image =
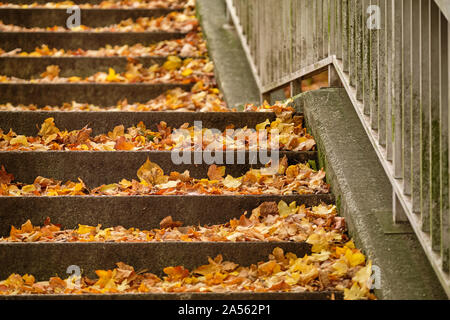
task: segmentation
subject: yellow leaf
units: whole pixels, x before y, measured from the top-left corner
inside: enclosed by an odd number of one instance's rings
[[[21,190],[23,191],[21,192],[30,193],[36,191],[36,187],[33,185],[26,185],[24,186],[23,186]]]
[[[189,68],[184,70],[183,69],[182,76],[186,77],[191,75],[193,72],[193,70]]]
[[[169,71],[172,71],[178,69],[182,66],[182,61],[179,57],[173,56],[169,56],[166,62],[164,63],[163,68]]]
[[[106,81],[111,82],[116,82],[121,80],[118,77],[118,76],[113,68],[109,68],[109,72],[107,77],[106,80]]]
[[[223,184],[225,187],[234,189],[239,187],[243,183],[237,179],[234,178],[230,175],[226,175],[228,176],[224,179]]]
[[[278,209],[281,217],[286,217],[290,215],[294,214],[298,211],[297,210],[296,202],[292,202],[288,207],[287,203],[282,200],[278,203]]]
[[[132,186],[132,182],[129,181],[125,179],[123,179],[118,183],[122,186],[126,188],[130,187]]]
[[[71,76],[73,77],[69,77],[68,80],[70,82],[80,82],[81,80],[81,78],[77,76]]]
[[[100,188],[99,191],[103,193],[111,194],[116,192],[118,188],[119,187],[115,184],[108,184],[110,185],[105,185]]]
[[[79,228],[75,231],[79,234],[86,234],[90,233],[96,229],[96,227],[89,226],[87,225],[83,225],[79,224]]]
[[[22,135],[20,135],[16,137],[11,139],[9,143],[11,144],[9,145],[19,145],[19,144],[23,146],[27,146],[29,145],[26,137]]]
[[[352,249],[347,249],[345,256],[346,257],[348,262],[351,267],[354,267],[364,263],[365,261],[365,257],[361,252],[357,251],[358,252],[353,252]]]
[[[368,291],[367,289],[362,288],[356,283],[354,283],[351,288],[352,289],[344,289],[344,299],[347,300],[360,300],[367,299]]]
[[[54,118],[47,118],[41,126],[41,128],[38,134],[38,135],[43,137],[46,138],[51,135],[60,132],[60,130],[56,127],[54,122]]]
[[[153,185],[165,183],[168,181],[168,177],[164,176],[164,172],[160,166],[152,162],[147,158],[146,162],[141,166],[137,172],[137,175],[141,182],[145,182]]]
[[[370,260],[367,265],[359,270],[352,279],[353,282],[357,282],[360,286],[361,288],[365,288],[370,289],[371,285],[371,284],[372,264]]]
[[[270,125],[270,123],[269,119],[266,119],[266,121],[257,125],[256,126],[256,130],[258,131],[265,130],[266,126],[269,125]]]

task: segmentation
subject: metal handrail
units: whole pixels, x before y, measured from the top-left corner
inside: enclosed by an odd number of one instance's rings
[[[347,91],[358,115],[393,187],[393,218],[395,222],[409,221],[446,292],[450,297],[450,219],[449,178],[449,120],[450,34],[449,23],[450,1],[444,0],[226,0],[228,10],[244,47],[262,96],[266,99],[272,91],[289,84],[294,95],[300,91],[299,80],[324,67],[328,67],[331,75],[339,78]]]

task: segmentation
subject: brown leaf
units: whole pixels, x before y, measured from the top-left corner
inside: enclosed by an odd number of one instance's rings
[[[127,151],[135,149],[134,148],[134,144],[126,141],[126,140],[125,136],[120,136],[116,141],[115,147],[113,147],[117,150],[123,150]]]
[[[259,210],[260,208],[260,216],[265,217],[269,215],[279,215],[278,206],[276,202],[264,202],[264,203],[260,205]]]
[[[180,221],[173,221],[172,216],[166,216],[160,223],[160,227],[163,229],[179,227],[180,227],[184,224]]]
[[[14,180],[14,176],[11,174],[7,173],[3,165],[1,166],[0,175],[0,184],[9,184]]]
[[[76,140],[76,143],[81,144],[85,143],[90,137],[91,132],[92,134],[92,130],[91,128],[87,128],[87,126],[86,126],[78,132]]]
[[[223,178],[225,174],[225,166],[218,167],[214,164],[208,168],[208,172],[207,174],[210,180],[223,180]]]

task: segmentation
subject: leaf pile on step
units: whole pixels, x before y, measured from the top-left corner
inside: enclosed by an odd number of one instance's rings
[[[278,205],[274,202],[267,202],[254,209],[248,218],[245,212],[239,219],[231,219],[228,223],[208,226],[183,226],[182,221],[174,221],[172,216],[165,217],[160,224],[160,229],[146,230],[141,230],[137,228],[131,228],[127,229],[121,226],[106,228],[102,229],[102,225],[92,226],[78,224],[78,229],[66,229],[62,230],[60,225],[52,224],[49,217],[45,220],[43,227],[33,226],[30,219],[18,229],[12,226],[9,237],[0,238],[0,242],[159,242],[174,241],[197,242],[216,242],[279,241],[312,242],[317,243],[318,240],[339,243],[343,238],[342,233],[345,229],[344,218],[336,217],[336,206],[321,204],[308,209],[303,205],[297,206],[296,201],[290,204],[280,201]]]
[[[117,267],[112,270],[96,270],[97,279],[91,279],[85,276],[73,276],[64,280],[58,277],[52,277],[47,281],[36,281],[34,276],[27,274],[22,276],[18,274],[11,274],[6,280],[0,281],[0,294],[7,295],[34,294],[102,294],[139,293],[170,293],[197,292],[201,293],[214,292],[220,293],[229,292],[298,292],[343,291],[345,299],[353,300],[360,299],[375,299],[374,295],[370,292],[371,282],[372,265],[370,261],[366,263],[365,257],[350,241],[344,244],[334,245],[325,242],[321,251],[313,250],[313,254],[299,257],[292,253],[286,253],[280,248],[275,248],[267,260],[245,267],[229,261],[224,261],[222,255],[218,255],[215,259],[208,258],[208,264],[200,266],[191,271],[182,266],[170,266],[163,269],[165,275],[161,278],[144,270],[136,272],[134,268],[121,262],[117,263]]]
[[[329,193],[329,185],[324,182],[325,174],[324,169],[317,171],[311,169],[309,164],[299,164],[288,166],[287,160],[285,156],[278,164],[270,165],[260,169],[251,169],[242,176],[235,178],[230,175],[225,176],[225,167],[210,166],[208,172],[209,179],[201,179],[191,178],[188,169],[183,173],[175,172],[165,175],[162,168],[148,159],[136,173],[140,181],[123,179],[118,183],[104,185],[88,190],[80,178],[78,183],[69,181],[64,183],[60,181],[38,176],[33,183],[28,185],[18,182],[13,182],[13,176],[7,173],[4,167],[0,171],[0,196],[47,196],[70,195],[94,195],[98,196],[107,195],[119,196],[134,195],[249,195],[276,194],[288,195],[297,194],[324,194]]]
[[[197,32],[191,32],[181,39],[170,40],[166,40],[150,45],[146,46],[140,43],[132,45],[107,45],[98,49],[85,50],[80,48],[76,50],[69,50],[50,48],[44,44],[37,48],[31,52],[24,52],[20,47],[13,50],[6,52],[0,48],[0,56],[5,57],[13,57],[17,56],[34,57],[50,56],[55,57],[114,57],[118,56],[125,57],[167,56],[174,55],[182,57],[199,57],[207,55],[207,51],[206,44],[202,37],[202,34]]]
[[[198,81],[189,92],[179,88],[169,90],[159,96],[144,103],[130,103],[125,99],[117,102],[116,106],[103,107],[92,104],[84,103],[78,103],[74,101],[70,103],[65,103],[60,106],[50,106],[38,107],[35,105],[14,105],[10,103],[0,104],[0,111],[97,111],[130,111],[137,112],[160,111],[196,112],[229,112],[233,110],[228,109],[221,93],[215,86],[205,86],[202,81]]]
[[[198,30],[198,22],[192,11],[186,10],[184,13],[180,12],[172,12],[167,15],[158,18],[144,17],[140,17],[134,20],[130,18],[119,22],[119,23],[101,27],[92,27],[81,25],[77,27],[69,28],[62,26],[56,26],[43,28],[41,27],[33,27],[29,28],[10,24],[5,24],[0,19],[0,31],[5,32],[162,32],[178,32],[187,33]]]
[[[11,83],[145,83],[152,84],[171,83],[186,84],[195,83],[201,81],[207,86],[215,86],[214,73],[214,63],[208,59],[199,59],[187,58],[183,60],[175,56],[170,56],[163,65],[155,64],[147,68],[130,57],[126,67],[126,71],[117,73],[115,69],[110,67],[108,72],[98,72],[88,77],[83,78],[79,76],[64,77],[60,77],[61,68],[56,65],[50,65],[46,67],[46,71],[42,73],[40,79],[23,79],[14,77],[0,76],[0,82]]]
[[[138,8],[143,9],[179,9],[196,4],[193,0],[104,0],[99,3],[83,3],[77,4],[72,1],[66,1],[41,3],[34,2],[30,4],[21,4],[0,2],[0,7],[15,8],[19,8],[23,9],[30,8],[49,8],[53,9],[58,8],[64,9],[65,8],[69,8],[76,5],[83,9],[89,9],[93,8],[98,9],[114,9],[118,8],[125,9],[131,8],[136,9]]]
[[[92,129],[87,126],[79,130],[61,130],[55,125],[54,118],[47,118],[41,125],[37,136],[30,136],[18,135],[11,129],[6,134],[0,128],[0,151],[40,151],[53,150],[76,151],[114,151],[118,150],[127,151],[152,150],[167,151],[194,151],[205,150],[210,151],[265,150],[263,149],[298,151],[312,151],[315,146],[315,140],[308,134],[303,126],[303,117],[288,113],[280,115],[274,122],[267,121],[257,125],[256,129],[242,128],[236,128],[232,125],[228,126],[226,130],[222,131],[191,126],[187,123],[177,129],[168,126],[162,120],[157,126],[157,131],[149,130],[142,121],[136,126],[126,128],[122,125],[117,126],[110,132],[91,137]],[[272,129],[277,133],[272,140]]]

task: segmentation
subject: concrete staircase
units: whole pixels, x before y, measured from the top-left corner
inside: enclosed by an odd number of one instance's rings
[[[266,201],[292,201],[309,206],[334,202],[333,195],[264,196],[107,196],[10,197],[0,198],[0,236],[7,236],[11,225],[19,226],[28,219],[37,226],[47,217],[64,227],[73,227],[79,224],[132,227],[149,229],[157,227],[161,219],[169,215],[189,225],[222,223],[234,217],[238,218],[245,210],[250,211]],[[79,265],[86,275],[94,275],[94,270],[113,268],[116,262],[122,261],[133,266],[136,270],[144,268],[161,275],[163,267],[181,265],[191,269],[207,262],[207,258],[222,254],[225,260],[247,265],[263,260],[277,247],[301,256],[310,252],[310,245],[303,243],[281,243],[261,242],[239,243],[207,243],[170,242],[162,243],[0,243],[0,280],[12,273],[33,274],[38,279],[45,279],[56,274],[65,278],[68,265]],[[97,152],[59,151],[31,152],[0,152],[0,163],[20,181],[31,184],[37,175],[66,181],[82,178],[88,187],[136,178],[136,170],[148,157],[162,167],[165,172],[189,170],[193,177],[206,177],[208,165],[174,165],[168,152],[120,151]],[[0,116],[0,128],[9,129],[28,135],[36,134],[36,126],[52,116],[60,128],[79,129],[88,124],[93,130],[93,135],[110,131],[116,126],[122,124],[126,127],[142,121],[151,129],[162,120],[175,127],[187,122],[202,121],[204,126],[221,129],[230,124],[252,127],[268,118],[274,119],[274,114],[264,113],[101,112],[14,111],[1,111]],[[168,89],[178,87],[189,90],[190,85],[170,84],[101,84],[97,83],[69,84],[40,84],[8,83],[0,85],[0,103],[51,105],[58,105],[73,100],[107,106],[125,98],[130,102],[144,102],[163,93]],[[107,44],[116,45],[141,43],[148,44],[164,40],[185,37],[184,33],[154,32],[122,33],[118,32],[0,32],[0,42],[4,50],[19,48],[27,51],[43,44],[64,49],[95,49]],[[67,75],[87,75],[113,67],[117,72],[124,68],[127,58],[117,57],[0,57],[0,74],[25,78],[37,77],[50,64],[60,65]],[[174,294],[155,294],[80,296],[63,296],[63,298],[82,299],[86,298],[185,299],[189,298],[204,299],[329,299],[331,292],[311,293],[280,293]],[[3,22],[27,27],[63,25],[67,16],[64,9],[7,9],[0,9],[0,18]],[[81,9],[82,24],[100,26],[118,22],[127,18],[160,16],[173,10],[155,9]],[[317,159],[317,152],[285,152],[291,164]],[[251,165],[229,165],[226,172],[235,176],[244,173]],[[145,65],[164,62],[164,57],[146,57],[137,59]],[[98,3],[98,0],[81,0],[76,3]],[[20,0],[8,2],[23,3],[28,1]],[[38,298],[56,298],[50,296]]]

